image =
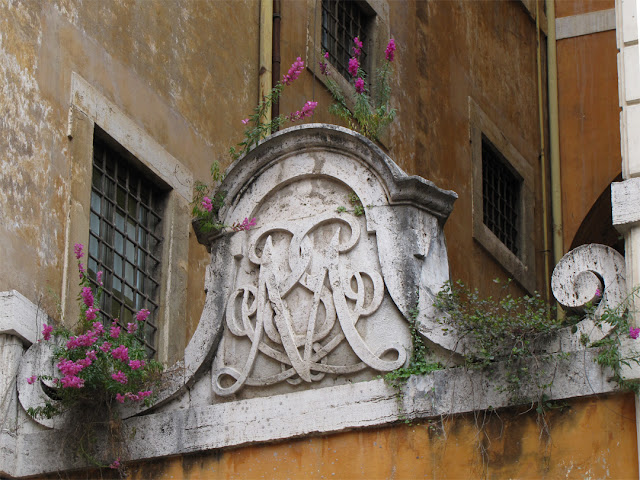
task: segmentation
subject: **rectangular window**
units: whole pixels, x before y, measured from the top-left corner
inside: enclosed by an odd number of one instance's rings
[[[92,183],[91,194],[88,269],[90,277],[95,285],[97,271],[103,271],[103,294],[100,306],[105,323],[117,320],[122,327],[133,321],[135,312],[147,307],[151,313],[140,332],[140,338],[144,343],[150,357],[155,356],[156,350],[155,340],[157,325],[158,298],[160,289],[160,267],[162,208],[165,193],[149,180],[148,176],[135,166],[133,159],[126,158],[126,152],[99,138],[94,138]]]
[[[483,136],[482,141],[482,187],[483,209],[483,222],[511,252],[518,256],[520,193],[522,182],[510,169],[506,160],[491,142]]]
[[[534,191],[534,170],[535,160],[527,160],[515,147],[507,135],[480,107],[473,99],[469,98],[471,162],[473,191],[472,198],[473,237],[522,287],[532,293],[536,289],[534,219],[535,202]]]
[[[366,13],[359,2],[340,0],[322,0],[322,19],[321,46],[323,50],[329,53],[329,61],[344,78],[350,78],[348,71],[348,62],[353,53],[352,49],[354,37],[358,37],[363,44],[360,62],[366,72],[367,70],[368,30],[373,16]]]

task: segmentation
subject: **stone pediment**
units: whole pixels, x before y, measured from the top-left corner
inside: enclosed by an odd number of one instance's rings
[[[449,277],[448,261],[442,228],[457,195],[442,190],[423,178],[408,176],[372,142],[346,129],[321,124],[290,128],[270,138],[232,166],[220,188],[227,192],[226,203],[219,215],[222,222],[228,225],[255,217],[258,226],[251,230],[202,238],[211,247],[212,257],[207,304],[220,306],[209,311],[224,332],[212,366],[212,390],[219,398],[236,395],[240,398],[290,392],[310,387],[327,386],[371,379],[404,365],[412,348],[407,318],[418,305],[428,317],[434,295]]]

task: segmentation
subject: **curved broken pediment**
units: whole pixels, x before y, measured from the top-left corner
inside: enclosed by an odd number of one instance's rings
[[[223,332],[212,367],[212,388],[217,396],[231,396],[248,387],[259,387],[240,396],[282,393],[308,386],[326,386],[374,378],[381,372],[388,372],[405,364],[412,347],[407,319],[416,306],[421,310],[419,321],[427,332],[433,319],[432,297],[450,276],[442,228],[457,195],[440,189],[425,179],[408,176],[373,143],[348,129],[325,125],[307,125],[290,129],[273,136],[231,166],[220,188],[227,192],[225,205],[218,214],[221,221],[228,225],[255,218],[258,226],[251,230],[200,238],[212,249],[212,263],[208,275],[207,305],[200,323],[217,325]]]

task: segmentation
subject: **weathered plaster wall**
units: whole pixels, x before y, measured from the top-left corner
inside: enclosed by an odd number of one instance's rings
[[[55,296],[61,291],[63,260],[70,190],[69,141],[66,136],[72,72],[76,72],[118,107],[171,154],[190,169],[196,179],[207,180],[209,166],[216,157],[228,164],[222,153],[239,137],[241,112],[251,109],[257,96],[258,6],[252,1],[225,3],[200,1],[182,3],[170,2],[0,2],[0,72],[2,120],[0,183],[0,242],[3,258],[0,264],[0,291],[16,289],[37,303],[41,301],[50,315],[57,316]],[[209,261],[205,251],[192,237],[189,247],[189,279],[187,289],[190,308],[183,323],[188,341],[197,324],[204,300],[203,287],[204,268]],[[219,27],[234,23],[243,24],[243,29]]]
[[[531,165],[535,173],[535,205],[528,206],[535,210],[536,233],[535,237],[537,288],[543,290],[542,240],[539,154],[540,144],[536,58],[536,35],[535,24],[521,4],[513,2],[417,2],[416,7],[417,34],[416,46],[418,50],[416,83],[413,87],[416,106],[415,157],[407,167],[410,171],[429,178],[442,187],[455,190],[460,195],[445,230],[447,236],[452,276],[478,287],[490,289],[488,280],[505,275],[503,270],[470,235],[472,224],[472,177],[468,98],[472,97]]]
[[[493,119],[535,170],[535,212],[535,237],[537,289],[543,290],[542,228],[539,155],[540,143],[535,23],[520,2],[421,2],[389,2],[390,32],[398,47],[394,67],[396,72],[393,83],[392,104],[399,111],[383,146],[398,165],[409,173],[424,176],[442,188],[455,190],[460,196],[446,227],[452,276],[489,292],[494,286],[488,279],[507,276],[505,271],[471,236],[472,223],[471,208],[472,187],[471,150],[469,143],[469,97],[473,98]],[[303,54],[304,39],[315,29],[309,15],[307,2],[284,0],[282,4],[282,73],[295,57]],[[312,71],[307,70],[293,91],[286,93],[281,102],[281,113],[299,109],[309,98],[319,102],[314,121],[336,123],[336,119],[327,113],[326,108],[332,101],[323,85],[317,80],[314,87]],[[546,98],[546,57],[543,43],[542,55],[544,100]],[[373,54],[381,56],[382,51]]]
[[[557,51],[560,152],[561,169],[564,252],[569,250],[581,224],[598,198],[621,171],[617,64],[616,57],[617,51],[615,29],[596,33],[557,40]],[[568,1],[556,1],[556,13],[558,18],[613,9],[615,1]]]
[[[451,479],[467,478],[578,479],[588,478],[611,479],[633,478],[638,476],[635,433],[633,396],[619,394],[571,401],[568,408],[553,410],[546,415],[547,432],[534,411],[518,410],[459,416],[385,428],[367,429],[326,436],[299,439],[287,442],[191,455],[131,465],[131,479],[227,479],[346,478],[359,479],[424,478]],[[102,471],[103,478],[108,478],[109,472]],[[485,425],[480,431],[478,425]]]

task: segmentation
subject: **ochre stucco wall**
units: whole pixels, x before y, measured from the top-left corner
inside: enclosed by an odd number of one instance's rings
[[[618,88],[616,53],[617,53],[615,30],[558,40],[557,47],[559,122],[564,252],[569,249],[583,220],[598,198],[621,171]],[[572,15],[613,8],[614,1],[564,1],[555,1],[559,16]]]
[[[436,421],[354,431],[319,437],[313,437],[222,451],[215,451],[130,465],[131,480],[156,479],[220,480],[225,479],[403,479],[429,478],[434,479],[508,478],[529,479],[638,479],[638,471],[634,398],[632,394],[618,394],[571,401],[568,408],[552,411],[546,415],[547,431],[534,411],[514,410],[463,415]],[[109,471],[103,471],[102,476],[109,476]],[[477,427],[484,424],[483,431]]]

